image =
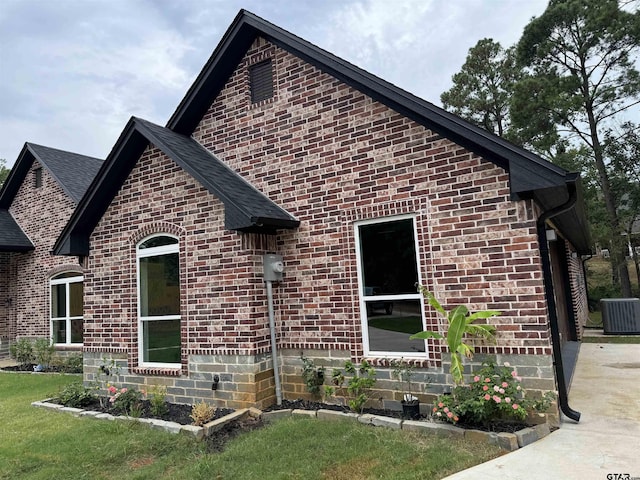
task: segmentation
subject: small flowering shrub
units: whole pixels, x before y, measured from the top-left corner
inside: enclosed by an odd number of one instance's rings
[[[108,385],[109,402],[113,407],[113,409],[121,414],[137,417],[142,413],[142,399],[143,393],[133,388],[121,388],[119,391],[114,385]]]
[[[554,397],[553,393],[547,392],[542,398],[535,400],[526,398],[524,390],[520,384],[521,380],[515,369],[509,367],[507,363],[503,366],[497,366],[491,363],[484,363],[483,368],[475,373],[472,380],[469,384],[455,387],[451,395],[440,396],[436,401],[432,410],[432,415],[437,419],[441,419],[455,424],[461,419],[472,424],[484,424],[498,420],[517,420],[522,421],[526,419],[528,410],[543,411],[547,409]]]

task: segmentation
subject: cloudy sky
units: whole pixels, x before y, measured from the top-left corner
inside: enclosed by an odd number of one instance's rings
[[[285,29],[439,106],[439,94],[451,87],[451,76],[459,70],[469,49],[481,38],[490,37],[508,46],[516,42],[531,17],[540,15],[548,4],[545,0],[151,0],[0,0],[0,157],[12,165],[26,141],[102,158],[106,157],[130,116],[136,115],[164,126],[239,10],[244,8]]]

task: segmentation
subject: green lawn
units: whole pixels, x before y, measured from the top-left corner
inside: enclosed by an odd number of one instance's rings
[[[243,434],[231,441],[223,453],[209,453],[204,442],[151,429],[142,424],[105,421],[74,417],[68,414],[30,407],[30,402],[54,395],[59,388],[78,377],[50,375],[27,375],[0,373],[0,423],[3,432],[0,444],[0,479],[145,479],[149,478],[174,479],[385,479],[440,478],[499,455],[500,451],[495,447],[470,442],[371,427],[351,422],[331,422],[305,418],[293,418],[279,421],[259,430]]]

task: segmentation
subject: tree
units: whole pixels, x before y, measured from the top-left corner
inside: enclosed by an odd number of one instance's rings
[[[4,159],[0,159],[0,188],[1,188],[8,176],[10,171],[10,169],[6,167],[6,160]]]
[[[620,200],[612,186],[612,176],[615,172],[615,164],[609,167],[603,142],[613,123],[621,114],[640,102],[640,75],[635,67],[636,55],[640,48],[640,13],[621,9],[616,0],[551,0],[543,14],[528,24],[517,46],[517,57],[519,64],[527,69],[527,75],[516,85],[511,112],[512,121],[526,137],[543,139],[566,135],[569,141],[585,145],[589,153],[586,169],[595,171],[605,206],[611,237],[611,253],[614,269],[617,273],[623,295],[630,296],[630,282],[625,260],[626,248],[619,213]]]
[[[499,42],[495,42],[491,39],[487,38],[481,40],[469,50],[467,58],[460,71],[452,77],[454,87],[441,94],[441,100],[445,108],[467,120],[499,136],[506,136],[510,125],[509,110],[509,101],[513,91],[513,86],[520,76],[520,69],[516,66],[515,49],[511,48],[504,50]]]
[[[630,245],[634,244],[633,233],[640,223],[640,126],[629,122],[622,125],[618,136],[610,132],[605,139],[605,152],[610,161],[609,167],[612,172],[612,189],[619,200],[618,213],[621,226]],[[637,279],[640,285],[640,259],[634,247],[631,252],[635,267]]]

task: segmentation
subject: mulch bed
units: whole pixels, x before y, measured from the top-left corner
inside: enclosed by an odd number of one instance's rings
[[[33,364],[29,364],[25,365],[20,365],[8,366],[0,368],[1,371],[24,372],[35,372],[34,368],[37,365]],[[82,370],[75,370],[67,368],[60,366],[50,366],[46,368],[48,369],[36,373],[82,373]]]

